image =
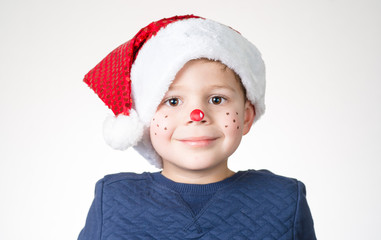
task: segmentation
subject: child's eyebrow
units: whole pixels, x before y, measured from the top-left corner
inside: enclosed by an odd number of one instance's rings
[[[212,85],[207,87],[214,90],[215,89],[226,89],[231,91],[234,92],[236,91],[232,86],[228,85]]]
[[[231,86],[229,85],[210,85],[205,88],[212,90],[219,89],[226,89],[231,91],[233,92],[237,91]],[[190,90],[188,88],[188,87],[180,85],[173,85],[169,87],[168,91],[187,90],[186,91]]]

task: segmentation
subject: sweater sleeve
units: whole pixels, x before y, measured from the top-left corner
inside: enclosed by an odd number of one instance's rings
[[[96,183],[95,192],[95,196],[87,216],[85,227],[82,230],[79,235],[78,240],[100,240],[101,238],[102,226],[102,206],[103,184],[103,180],[104,179],[100,180]]]
[[[305,186],[302,182],[298,182],[298,196],[296,213],[294,223],[294,239],[297,240],[316,240],[315,232],[314,229],[314,225],[310,210],[306,199],[306,190]]]

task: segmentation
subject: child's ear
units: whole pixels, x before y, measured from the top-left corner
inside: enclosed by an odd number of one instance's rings
[[[243,135],[246,135],[250,130],[254,120],[255,116],[255,108],[248,99],[245,103],[244,116],[244,120]]]

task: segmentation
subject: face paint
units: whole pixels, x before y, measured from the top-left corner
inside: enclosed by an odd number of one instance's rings
[[[193,121],[200,121],[204,118],[204,114],[201,110],[197,109],[193,110],[190,114],[190,119]]]
[[[236,120],[239,119],[239,115],[238,112],[234,111],[235,113],[236,114],[229,112],[225,112],[225,116],[227,117],[227,123],[225,123],[224,128],[228,128],[232,127],[233,129],[238,130],[240,129],[240,125],[239,121]]]
[[[196,170],[219,171],[220,167],[225,165],[228,158],[237,148],[242,138],[242,129],[244,128],[245,104],[240,84],[236,80],[233,71],[221,71],[221,66],[215,63],[195,62],[189,62],[176,77],[163,99],[151,121],[150,133],[152,145],[163,161],[163,173],[185,173],[194,174]]]

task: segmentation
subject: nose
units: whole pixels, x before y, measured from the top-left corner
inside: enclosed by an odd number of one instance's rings
[[[202,121],[204,117],[204,115],[203,111],[200,110],[200,109],[197,109],[193,110],[190,114],[190,119],[193,121]]]

